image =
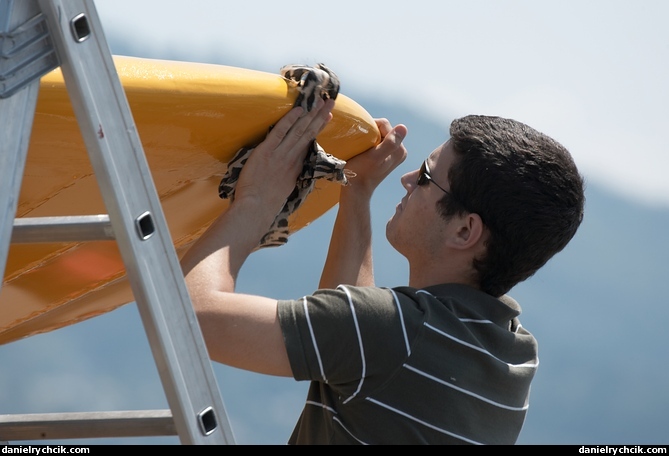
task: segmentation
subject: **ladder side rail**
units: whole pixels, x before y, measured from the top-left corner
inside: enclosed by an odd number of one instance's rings
[[[93,2],[88,0],[39,0],[57,50],[67,88],[112,224],[174,419],[182,443],[233,444],[233,436],[199,327],[186,289],[181,270],[135,125]]]
[[[39,79],[33,79],[32,82],[27,81],[22,88],[6,98],[0,98],[0,169],[5,173],[5,177],[0,180],[0,277],[4,277],[14,219],[16,215],[21,185],[25,167],[39,89]],[[5,36],[18,27],[31,17],[39,13],[38,5],[24,2],[17,4],[3,0],[0,4],[0,11],[6,16],[0,19],[0,32]],[[5,45],[4,38],[0,43],[4,49]]]
[[[10,98],[0,99],[0,127],[0,168],[4,173],[4,178],[0,180],[0,193],[2,197],[0,203],[0,276],[4,278],[5,269],[10,246],[14,220],[16,214],[22,179],[24,172],[39,86],[39,80],[25,87]]]

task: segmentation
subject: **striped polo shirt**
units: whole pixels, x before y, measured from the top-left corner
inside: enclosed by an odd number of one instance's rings
[[[445,284],[421,289],[407,287],[387,288],[341,286],[334,290],[322,290],[298,300],[279,302],[279,318],[295,380],[312,380],[305,406],[289,442],[293,444],[512,444],[516,442],[526,415],[531,381],[538,366],[536,339],[519,324],[520,306],[507,296],[498,299],[472,288],[457,284]]]

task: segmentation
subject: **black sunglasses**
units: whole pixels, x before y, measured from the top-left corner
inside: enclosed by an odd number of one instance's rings
[[[431,182],[444,192],[450,195],[450,192],[446,190],[439,185],[435,182],[430,174],[430,171],[426,161],[424,161],[419,171],[416,183],[419,187],[427,184]]]

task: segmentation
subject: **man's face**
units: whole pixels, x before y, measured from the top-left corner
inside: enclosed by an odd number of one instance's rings
[[[427,163],[432,181],[427,180],[420,186],[416,185],[421,169],[417,169],[402,176],[401,182],[407,193],[396,207],[396,212],[388,222],[386,228],[386,235],[392,246],[410,261],[421,261],[426,259],[430,256],[438,255],[438,251],[447,222],[438,212],[437,203],[450,188],[448,177],[448,172],[455,158],[455,154],[450,142],[446,142],[433,151],[427,159]]]

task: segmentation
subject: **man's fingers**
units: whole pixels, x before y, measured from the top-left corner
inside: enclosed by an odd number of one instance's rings
[[[302,108],[294,108],[279,121],[268,135],[264,145],[270,153],[275,150],[280,150],[285,153],[294,149],[304,147],[314,140],[327,123],[331,117],[330,112],[335,103],[331,100],[326,102],[320,100],[313,109],[305,114]]]
[[[274,149],[279,146],[279,145],[287,135],[296,122],[300,119],[304,110],[300,106],[292,109],[283,117],[278,121],[267,136],[265,141],[270,148]]]
[[[324,103],[321,101],[313,110],[302,117],[294,123],[284,138],[278,146],[276,150],[281,153],[287,155],[300,154],[305,151],[307,147],[317,136],[331,118],[331,110],[334,103]]]
[[[408,130],[406,126],[402,124],[398,124],[394,129],[394,137],[393,139],[395,143],[399,145],[406,137],[408,132]]]
[[[388,133],[392,130],[392,126],[387,118],[379,118],[374,120],[376,123],[382,138],[383,138],[388,135]]]

